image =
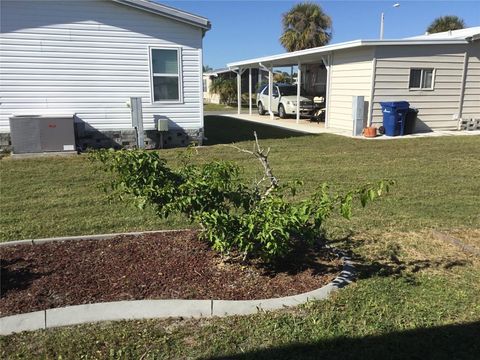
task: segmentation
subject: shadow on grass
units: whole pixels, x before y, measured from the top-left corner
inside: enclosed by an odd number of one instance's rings
[[[338,274],[342,269],[342,265],[339,258],[330,250],[325,248],[322,242],[317,243],[313,245],[308,245],[302,242],[297,242],[294,247],[292,252],[285,257],[271,263],[259,264],[267,276],[274,277],[281,273],[284,273],[292,276],[306,271],[310,271],[312,275]]]
[[[286,346],[263,349],[239,354],[212,358],[208,359],[228,359],[232,360],[249,359],[297,359],[301,360],[306,359],[400,359],[419,359],[423,360],[430,359],[440,360],[453,359],[459,360],[478,359],[480,352],[480,321],[471,323],[418,329],[406,331],[388,333],[384,335],[355,338],[340,337],[328,340],[311,343],[296,343]]]
[[[471,263],[462,259],[447,259],[435,260],[415,259],[406,261],[400,259],[399,249],[394,246],[385,249],[385,254],[372,258],[367,258],[360,255],[356,252],[356,249],[365,245],[365,241],[358,239],[353,240],[350,234],[344,238],[330,243],[332,245],[346,251],[355,264],[356,279],[367,279],[373,277],[386,277],[395,276],[412,283],[416,282],[414,274],[427,269],[450,269],[467,265]]]
[[[207,145],[226,144],[253,140],[253,132],[256,131],[259,139],[281,139],[311,135],[267,125],[255,123],[234,118],[215,115],[209,115],[204,117],[205,135],[208,139],[203,143]]]

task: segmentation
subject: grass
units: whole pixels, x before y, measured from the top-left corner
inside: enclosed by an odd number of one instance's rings
[[[272,147],[271,158],[274,171],[283,181],[297,178],[305,180],[305,186],[299,196],[304,196],[325,180],[341,190],[381,178],[391,178],[398,181],[391,194],[362,210],[356,209],[352,222],[333,217],[329,222],[330,235],[338,247],[351,249],[359,262],[359,280],[326,301],[309,303],[299,308],[250,316],[203,320],[158,320],[95,324],[13,335],[0,340],[1,356],[5,358],[67,358],[156,359],[168,358],[239,359],[314,359],[318,358],[375,359],[476,359],[480,350],[480,259],[434,237],[430,229],[442,231],[480,248],[480,220],[478,208],[480,201],[480,160],[474,157],[480,143],[479,137],[458,137],[407,139],[392,141],[368,141],[344,138],[332,135],[281,137],[257,127],[264,145]],[[7,158],[0,161],[1,196],[1,237],[4,242],[13,239],[190,226],[182,219],[157,220],[152,211],[141,211],[119,201],[109,202],[101,187],[108,178],[84,157],[14,160]],[[260,173],[255,162],[233,149],[219,145],[198,149],[197,162],[223,158],[237,161],[246,168],[243,176],[250,177]],[[205,126],[216,128],[217,136],[237,125],[239,141],[252,129],[241,130],[241,124],[208,118]],[[168,160],[176,164],[180,149],[162,152]],[[249,148],[252,142],[242,142],[241,146]]]
[[[306,183],[299,196],[310,192],[325,181],[340,189],[348,189],[367,182],[385,178],[395,179],[397,183],[391,195],[368,207],[363,211],[355,211],[355,218],[350,222],[334,219],[331,225],[347,234],[350,230],[388,232],[394,230],[409,231],[427,229],[480,228],[479,204],[480,160],[470,154],[475,154],[480,144],[479,137],[460,137],[409,139],[390,141],[367,141],[326,134],[315,136],[301,136],[277,139],[277,129],[257,127],[263,145],[271,147],[271,163],[276,174],[282,181],[301,179]],[[41,158],[17,160],[6,158],[0,161],[1,200],[0,205],[0,241],[30,238],[186,227],[191,226],[179,217],[163,220],[158,219],[151,210],[141,211],[127,202],[110,201],[103,190],[109,176],[99,170],[83,156],[60,158]],[[246,155],[224,146],[211,146],[198,149],[197,162],[213,159],[227,159],[236,161],[245,168],[244,176],[250,178],[261,174],[257,163]],[[241,141],[253,128],[247,131],[237,130],[240,126],[230,119],[223,122],[214,117],[207,120],[206,128],[215,127],[217,140],[222,132],[236,133]],[[164,157],[175,164],[181,150],[163,150]],[[240,142],[241,147],[251,148],[251,142]],[[228,136],[228,143],[237,139]],[[290,135],[286,131],[282,136]]]

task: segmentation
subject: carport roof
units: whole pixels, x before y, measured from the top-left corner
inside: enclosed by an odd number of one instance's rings
[[[466,44],[473,40],[477,40],[480,33],[480,26],[466,29],[428,35],[423,35],[418,37],[401,39],[385,40],[357,40],[346,42],[292,52],[229,63],[226,65],[230,68],[236,68],[257,67],[262,65],[276,67],[295,65],[299,63],[305,64],[319,61],[319,57],[325,56],[335,51],[346,49],[350,49],[371,46],[413,45],[445,45]]]

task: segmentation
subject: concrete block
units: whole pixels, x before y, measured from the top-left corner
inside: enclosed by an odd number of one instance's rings
[[[0,318],[0,335],[7,335],[24,331],[31,331],[41,329],[45,329],[45,311],[37,311],[33,312]]]
[[[197,318],[210,316],[211,312],[211,300],[141,300],[137,301],[124,301],[79,305],[47,310],[46,313],[46,328],[102,321],[128,320],[139,319],[156,318],[179,317],[192,317]]]

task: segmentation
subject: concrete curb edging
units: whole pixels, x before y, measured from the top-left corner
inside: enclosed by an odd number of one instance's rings
[[[312,300],[324,300],[333,292],[351,283],[355,276],[355,268],[350,258],[344,253],[338,250],[332,249],[343,260],[343,268],[341,272],[333,281],[318,289],[305,293],[286,297],[256,300],[185,300],[181,299],[157,300],[142,300],[107,302],[69,306],[9,316],[0,318],[0,335],[8,335],[24,331],[31,331],[65,326],[104,321],[135,320],[158,318],[180,317],[195,318],[207,318],[215,316],[246,315],[264,311],[280,309],[299,305]],[[86,239],[93,239],[89,236],[79,236],[81,237],[32,240],[23,240],[23,243],[39,244],[43,242]],[[97,235],[95,239],[104,239],[119,235],[135,235],[147,232],[137,233]],[[12,241],[7,244],[14,245]]]
[[[60,241],[85,240],[105,240],[113,238],[119,236],[140,236],[144,234],[151,234],[162,233],[175,232],[188,231],[193,229],[173,229],[169,230],[160,230],[144,231],[121,233],[100,234],[94,235],[83,235],[75,236],[57,237],[34,239],[29,239],[9,241],[0,242],[0,247],[4,246],[23,245],[29,244],[34,245],[45,243]]]

